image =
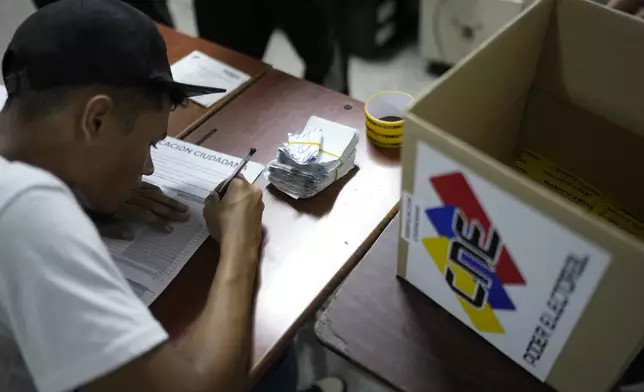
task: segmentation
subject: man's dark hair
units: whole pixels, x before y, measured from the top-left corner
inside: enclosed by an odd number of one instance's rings
[[[27,90],[14,94],[10,94],[7,99],[3,111],[9,111],[15,104],[19,118],[23,121],[30,122],[48,115],[65,106],[73,94],[83,89],[87,89],[96,94],[104,94],[112,98],[115,111],[122,117],[124,130],[130,130],[139,114],[144,110],[161,110],[166,94],[158,89],[146,87],[123,87],[101,86],[82,86],[78,87],[60,87],[43,90]],[[172,108],[184,104],[181,102],[171,102]]]

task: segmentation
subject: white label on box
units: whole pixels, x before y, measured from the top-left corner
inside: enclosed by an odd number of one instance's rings
[[[400,206],[402,221],[400,235],[403,240],[410,242],[414,238],[419,238],[412,234],[415,227],[418,234],[418,220],[414,219],[415,213],[415,211],[419,211],[419,206],[414,202],[412,194],[403,190],[400,202],[401,208]]]
[[[415,286],[539,379],[544,381],[603,275],[610,261],[610,256],[606,251],[477,175],[449,157],[419,141],[417,147],[413,196],[409,205],[418,205],[421,213],[416,234],[418,241],[410,240],[405,279]],[[408,236],[413,237],[413,223]]]

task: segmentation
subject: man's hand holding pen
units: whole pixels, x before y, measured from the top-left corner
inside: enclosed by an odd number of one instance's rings
[[[259,251],[262,240],[262,229],[261,222],[264,206],[262,199],[263,194],[261,189],[249,183],[241,177],[236,177],[230,183],[227,191],[221,200],[215,191],[206,201],[203,212],[210,234],[220,242],[222,252],[236,248],[248,251],[253,260],[258,259]]]
[[[219,184],[206,200],[204,208],[204,216],[211,236],[219,241],[222,247],[227,246],[242,246],[250,251],[256,257],[259,253],[259,247],[262,241],[261,219],[264,208],[261,189],[249,183],[243,177],[241,173],[256,151],[251,147],[247,156],[243,159],[230,176]]]

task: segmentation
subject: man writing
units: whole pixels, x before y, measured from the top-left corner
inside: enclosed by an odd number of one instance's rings
[[[113,0],[62,0],[35,13],[19,27],[1,63],[9,96],[0,118],[0,391],[68,391],[82,387],[92,391],[244,391],[249,360],[253,296],[261,243],[262,191],[241,179],[234,179],[222,201],[213,196],[203,210],[210,232],[221,232],[219,265],[205,308],[179,346],[168,341],[167,334],[132,291],[111,258],[94,225],[84,213],[83,208],[106,214],[115,213],[138,216],[166,231],[165,218],[186,219],[184,206],[166,197],[153,187],[141,187],[141,176],[153,173],[149,149],[166,136],[169,108],[182,102],[187,96],[219,91],[174,83],[170,72],[164,43],[153,22],[133,8]]]

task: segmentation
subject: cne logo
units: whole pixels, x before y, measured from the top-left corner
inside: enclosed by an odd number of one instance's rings
[[[503,242],[500,234],[496,231],[462,173],[452,173],[440,176],[430,177],[430,181],[444,206],[428,209],[424,212],[439,236],[432,238],[423,238],[422,243],[451,289],[456,294],[461,305],[477,330],[490,333],[501,333],[505,332],[495,313],[496,310],[514,311],[516,308],[505,289],[505,285],[525,285],[525,282]]]

